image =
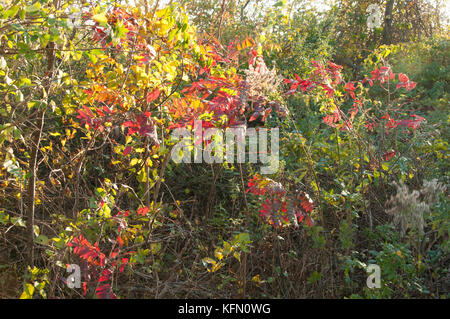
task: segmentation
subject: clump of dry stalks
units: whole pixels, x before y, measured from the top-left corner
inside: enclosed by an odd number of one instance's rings
[[[393,216],[393,224],[400,228],[402,237],[405,235],[407,230],[418,230],[422,235],[425,224],[424,214],[430,211],[430,207],[438,201],[439,194],[446,191],[446,186],[438,182],[436,178],[430,181],[424,180],[422,188],[418,190],[409,191],[408,187],[401,182],[400,184],[394,183],[397,189],[397,192],[395,196],[391,196],[391,199],[386,202],[386,206],[391,207],[385,211],[390,215]]]
[[[247,94],[251,97],[261,97],[270,100],[269,98],[274,92],[278,92],[279,87],[283,80],[283,78],[277,74],[275,67],[272,68],[272,70],[268,69],[264,61],[261,57],[258,57],[255,66],[251,65],[250,64],[249,69],[244,71],[246,75],[246,82],[248,86]]]

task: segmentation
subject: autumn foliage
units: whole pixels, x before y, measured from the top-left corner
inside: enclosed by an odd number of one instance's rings
[[[12,292],[0,285],[0,296],[30,298],[302,298],[440,296],[443,285],[448,226],[448,199],[446,186],[448,149],[438,107],[446,101],[446,71],[418,73],[403,62],[403,45],[382,45],[349,54],[353,61],[341,56],[353,42],[337,43],[337,37],[349,38],[335,18],[343,14],[338,7],[322,21],[316,11],[307,14],[282,0],[262,10],[255,6],[255,22],[244,14],[247,5],[231,0],[229,10],[215,2],[204,1],[162,5],[148,0],[134,6],[119,2],[39,1],[10,1],[0,4],[0,119],[0,267],[6,269],[0,281],[16,283]],[[212,128],[222,132],[234,127],[261,132],[263,128],[279,128],[279,170],[269,175],[258,174],[261,163],[238,162],[176,163],[170,159],[176,142],[171,135],[179,129],[193,130],[197,121],[202,121],[201,134]],[[375,262],[384,267],[383,288],[374,292],[358,281],[367,265]],[[81,288],[69,289],[66,271],[68,264],[81,266]],[[189,151],[205,151],[212,139],[191,144]],[[381,30],[365,30],[368,39],[378,39]],[[257,146],[257,159],[272,150]],[[215,19],[206,18],[210,7]]]

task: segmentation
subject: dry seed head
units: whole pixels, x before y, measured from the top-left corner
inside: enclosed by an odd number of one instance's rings
[[[430,204],[431,205],[435,204],[438,200],[440,194],[446,191],[446,185],[439,183],[437,179],[434,179],[430,181],[425,180],[424,179],[422,188],[420,191],[426,203]]]
[[[417,230],[421,233],[423,233],[424,225],[424,213],[430,210],[429,206],[427,203],[419,201],[420,192],[415,190],[410,193],[408,187],[402,183],[398,184],[393,182],[397,189],[397,194],[390,199],[386,204],[391,207],[386,212],[393,216],[393,224],[400,228],[403,237],[408,229],[413,229]]]
[[[282,77],[278,75],[274,66],[271,71],[267,67],[264,61],[261,57],[258,57],[255,66],[250,65],[248,70],[245,70],[247,87],[247,95],[253,99],[262,98],[269,101],[269,96],[278,91],[279,87],[282,82]]]

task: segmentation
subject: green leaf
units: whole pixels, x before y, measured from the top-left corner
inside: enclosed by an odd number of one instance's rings
[[[322,274],[317,272],[318,271],[314,271],[312,275],[308,278],[309,283],[313,284],[314,283],[318,281],[322,278]]]
[[[115,30],[115,37],[119,38],[119,39],[125,36],[129,30],[125,27],[121,21],[117,21],[116,23]]]
[[[47,296],[45,290],[44,290],[46,283],[47,282],[44,281],[40,282],[35,282],[35,284],[34,284],[36,288],[39,292],[39,293],[43,298],[47,298]]]
[[[16,128],[15,127],[13,131],[14,139],[16,140],[20,139],[20,138],[22,135],[20,129]]]
[[[106,217],[106,218],[110,218],[111,216],[111,210],[109,206],[105,203],[102,207],[100,211],[100,215]]]
[[[35,13],[40,10],[41,6],[39,2],[34,3],[33,5],[27,6],[25,10],[26,12],[31,14]]]
[[[40,234],[42,235],[40,235],[35,238],[35,242],[39,244],[46,245],[48,244],[49,240],[47,236]]]
[[[158,254],[161,249],[162,246],[161,243],[152,243],[151,246],[151,250],[153,254]]]
[[[235,236],[233,240],[233,244],[247,244],[251,242],[250,239],[249,233],[240,233]]]
[[[97,188],[95,191],[96,195],[102,197],[102,199],[105,195],[106,197],[107,192],[102,188]]]
[[[26,227],[25,221],[20,217],[11,217],[11,220],[12,224],[16,226],[16,225],[22,227]]]
[[[6,215],[4,211],[0,211],[0,223],[3,224],[7,224],[9,220],[9,216],[7,213]]]
[[[367,163],[370,162],[369,158],[366,153],[365,155],[364,153],[363,157],[365,162],[366,160]]]
[[[379,172],[375,169],[374,168],[373,175],[375,179],[376,179],[380,177],[380,172]]]
[[[50,42],[51,35],[49,34],[43,34],[45,35],[41,35],[39,38],[41,45],[42,48],[45,48],[47,46],[48,42]]]
[[[231,251],[232,253],[233,248],[232,245],[225,241],[223,241],[224,251],[225,255],[228,255]]]
[[[95,56],[102,55],[103,53],[104,52],[100,49],[94,49],[89,52]]]
[[[58,248],[63,248],[65,245],[65,243],[63,239],[58,237],[55,237],[51,239],[55,242],[55,246]]]
[[[14,6],[12,7],[3,14],[3,19],[14,18],[15,14],[16,15],[20,8],[19,6]]]
[[[25,18],[26,11],[22,8],[19,13],[19,16],[21,20],[24,20]]]

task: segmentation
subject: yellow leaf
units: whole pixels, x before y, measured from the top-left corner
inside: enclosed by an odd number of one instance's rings
[[[211,270],[211,272],[214,272],[220,269],[224,264],[219,262],[220,263],[214,264],[214,265]]]
[[[233,249],[233,247],[228,242],[224,241],[223,244],[225,250],[225,254],[228,255]]]
[[[166,15],[167,11],[168,11],[168,7],[165,8],[161,10],[156,11],[156,16],[159,18],[164,17],[162,16]]]
[[[20,295],[20,299],[32,299],[32,297],[34,293],[35,288],[32,284],[26,283],[24,285],[24,290],[21,296]]]
[[[92,17],[93,20],[99,23],[101,24],[99,25],[105,26],[107,23],[107,18],[105,14],[106,13],[99,13],[101,14],[97,14]]]
[[[52,132],[50,133],[49,134],[49,135],[54,136],[61,136],[61,134],[57,132]]]
[[[130,162],[130,166],[133,166],[137,164],[139,160],[138,158],[133,158]]]
[[[211,264],[215,265],[216,263],[217,262],[213,259],[208,257],[206,257],[202,259],[202,262],[205,263]]]
[[[255,275],[252,279],[252,281],[258,284],[261,283],[260,275],[258,274],[259,275]]]
[[[222,260],[223,258],[223,250],[221,248],[217,248],[214,253],[215,257],[219,260]]]

